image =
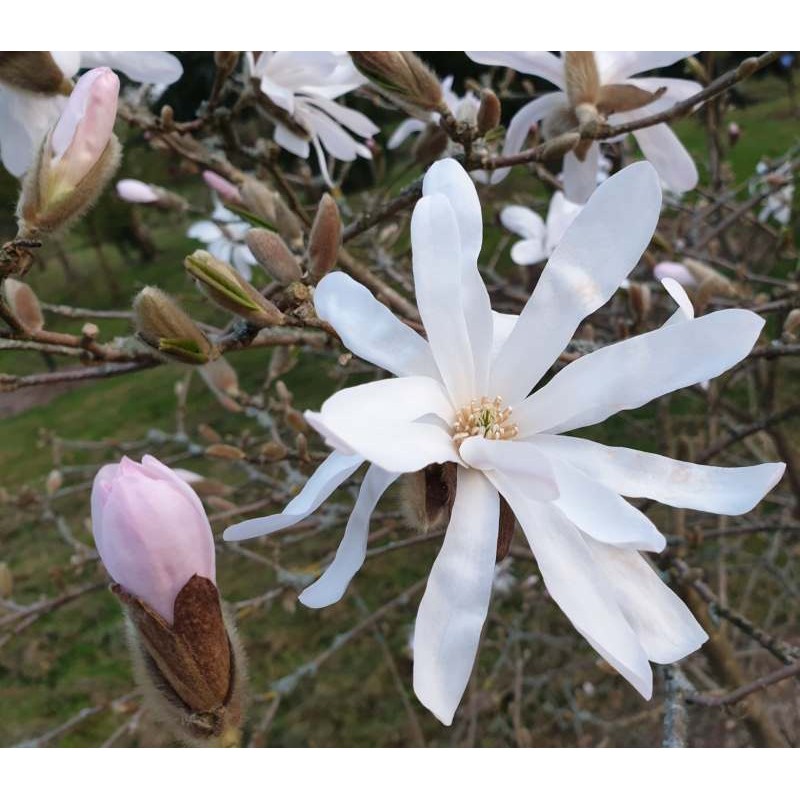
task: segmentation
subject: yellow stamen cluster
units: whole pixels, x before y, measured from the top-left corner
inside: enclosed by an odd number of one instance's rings
[[[510,421],[512,409],[509,405],[504,407],[502,397],[497,396],[493,399],[484,396],[459,410],[453,424],[453,439],[458,446],[464,439],[474,436],[481,436],[488,439],[501,440],[507,440],[515,438],[518,434],[518,426]]]

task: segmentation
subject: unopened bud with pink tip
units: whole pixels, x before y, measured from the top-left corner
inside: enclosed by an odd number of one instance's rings
[[[676,281],[681,285],[685,287],[697,286],[697,281],[690,270],[681,263],[665,261],[656,265],[653,269],[654,276],[659,280],[670,278]]]
[[[135,673],[153,714],[186,741],[197,744],[237,744],[241,727],[244,662],[233,627],[224,614],[216,584],[214,543],[210,525],[199,497],[184,479],[153,457],[145,455],[140,465],[125,456],[119,464],[105,465],[96,476],[92,491],[92,528],[99,556],[115,583],[111,588],[125,606],[130,624],[130,641]]]
[[[238,187],[220,175],[210,170],[205,170],[202,174],[203,179],[208,187],[217,193],[223,201],[236,204],[242,204],[243,200]]]
[[[183,211],[187,210],[189,204],[184,198],[159,186],[134,179],[124,179],[117,182],[116,189],[119,198],[128,203],[150,205],[165,210],[172,210]]]
[[[118,166],[121,148],[113,133],[119,90],[119,79],[111,69],[100,67],[89,71],[78,80],[57,123],[44,140],[35,163],[26,175],[18,207],[21,236],[33,236],[61,229],[75,220],[94,202]]]

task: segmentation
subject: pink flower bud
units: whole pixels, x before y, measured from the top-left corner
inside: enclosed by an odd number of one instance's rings
[[[677,262],[669,262],[665,261],[658,264],[653,268],[653,274],[659,280],[666,278],[671,278],[680,284],[685,287],[695,286],[697,282],[689,269],[682,264]]]
[[[200,499],[186,481],[152,456],[145,455],[140,465],[125,456],[118,465],[106,465],[98,473],[94,482],[91,499],[93,532],[98,552],[110,576],[128,592],[146,603],[172,625],[175,597],[195,574],[215,582],[215,553],[212,532]]]
[[[160,198],[159,194],[148,184],[138,180],[132,179],[122,179],[116,185],[117,195],[123,200],[129,203],[141,203],[145,204],[157,202]]]
[[[59,184],[76,187],[103,155],[111,138],[116,117],[119,88],[119,79],[111,69],[101,67],[90,70],[78,80],[52,133],[50,144],[54,172],[58,173]]]
[[[216,192],[226,202],[238,204],[242,204],[243,202],[239,189],[232,183],[213,171],[205,170],[202,174],[203,179],[209,188]]]

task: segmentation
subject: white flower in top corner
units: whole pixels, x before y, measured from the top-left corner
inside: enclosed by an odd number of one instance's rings
[[[519,205],[507,206],[501,211],[500,220],[504,227],[521,237],[522,241],[515,243],[511,250],[511,258],[516,264],[523,265],[535,264],[544,260],[552,254],[567,229],[584,206],[568,201],[562,191],[557,191],[551,199],[546,222],[542,220],[541,216],[529,208]]]
[[[245,236],[252,226],[220,203],[215,196],[211,219],[199,221],[191,225],[187,232],[187,236],[198,240],[204,244],[211,255],[231,265],[248,281],[252,279],[252,268],[257,262],[245,241]]]
[[[19,177],[28,169],[35,153],[49,129],[54,125],[65,105],[70,87],[70,81],[80,70],[104,66],[123,73],[131,79],[138,82],[172,84],[180,78],[183,71],[179,60],[169,53],[150,51],[52,51],[45,55],[52,57],[53,69],[60,70],[63,80],[61,87],[38,91],[22,88],[16,83],[0,80],[0,154],[4,167],[13,175]]]
[[[452,90],[453,76],[447,76],[441,81],[442,95],[445,102],[457,121],[475,125],[481,101],[473,92],[468,90],[461,98]],[[438,112],[431,112],[427,120],[414,117],[409,117],[396,128],[387,143],[387,149],[395,149],[399,147],[407,140],[409,136],[421,133],[430,125],[438,125],[440,116]]]
[[[325,152],[342,161],[353,161],[359,156],[370,159],[371,151],[354,136],[369,138],[379,132],[379,128],[362,113],[338,103],[336,99],[366,83],[367,79],[357,70],[347,52],[313,51],[263,51],[255,61],[252,53],[248,52],[246,62],[248,70],[269,102],[271,115],[275,123],[274,141],[284,149],[303,159],[308,159],[312,144],[316,152],[323,177],[328,184],[332,183],[327,167]]]
[[[522,151],[531,126],[542,121],[545,130],[564,124],[569,130],[577,127],[576,108],[583,100],[596,107],[611,125],[633,121],[665,110],[698,92],[702,87],[696,82],[681,79],[653,77],[631,77],[643,72],[672,65],[693,52],[631,51],[598,51],[581,54],[592,57],[580,63],[577,74],[568,75],[566,53],[560,57],[546,51],[509,51],[505,52],[467,51],[467,55],[478,63],[503,66],[543,78],[558,87],[559,91],[542,94],[521,108],[509,123],[502,154],[511,155]],[[689,191],[697,185],[698,175],[693,159],[665,122],[632,132],[641,151],[657,170],[666,188],[678,192]],[[564,185],[567,196],[575,202],[584,203],[595,188],[600,149],[596,140],[583,152],[570,152],[564,158]],[[509,168],[494,170],[490,182],[497,183],[508,174]]]
[[[781,478],[784,464],[729,468],[696,465],[626,448],[610,447],[564,433],[601,422],[621,410],[637,408],[664,394],[719,375],[747,356],[764,323],[750,310],[728,309],[671,324],[584,355],[557,372],[543,387],[530,394],[567,345],[582,320],[606,303],[638,262],[656,227],[662,198],[656,173],[648,163],[633,164],[601,184],[554,251],[520,316],[494,313],[477,266],[482,240],[482,210],[472,181],[457,162],[447,158],[429,168],[410,224],[416,298],[427,339],[400,321],[362,285],[338,271],[319,282],[314,299],[318,316],[332,325],[349,351],[397,376],[343,389],[305,417],[333,450],[282,513],[233,525],[224,533],[227,540],[247,539],[288,527],[309,516],[366,461],[370,462],[336,556],[320,578],[299,596],[305,606],[322,607],[338,601],[365,559],[370,515],[384,491],[402,474],[449,461],[456,466],[457,486],[450,520],[417,614],[414,638],[414,689],[419,698],[444,724],[450,724],[471,673],[493,586],[501,494],[524,529],[548,592],[587,641],[647,699],[653,690],[650,662],[670,663],[695,650],[708,638],[681,600],[664,584],[639,551],[662,551],[666,539],[645,515],[622,497],[647,498],[675,506],[728,515],[748,512]]]

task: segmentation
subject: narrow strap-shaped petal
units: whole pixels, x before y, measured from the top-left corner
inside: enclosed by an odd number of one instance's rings
[[[441,193],[421,198],[416,205],[412,216],[411,231],[413,270],[417,303],[433,354],[444,383],[454,403],[459,406],[468,403],[475,395],[475,371],[463,301],[460,233],[455,213],[447,197]]]
[[[549,51],[466,51],[467,56],[478,63],[493,66],[504,66],[528,74],[542,77],[560,88],[565,88],[565,74],[563,60]]]
[[[633,134],[645,157],[653,164],[666,187],[675,192],[687,192],[695,188],[698,181],[698,171],[693,159],[679,139],[665,122],[650,127],[637,130]]]
[[[545,435],[534,436],[531,441],[547,455],[567,461],[575,467],[620,495],[637,498],[648,498],[667,505],[726,515],[736,515],[748,512],[778,483],[785,469],[784,463],[768,463],[746,467],[725,467],[698,465],[628,448],[607,446],[574,436]]]
[[[319,608],[330,605],[341,599],[350,582],[362,565],[366,554],[370,519],[377,503],[385,491],[398,476],[398,473],[390,473],[372,464],[367,471],[359,492],[357,500],[347,524],[343,538],[331,563],[317,580],[303,591],[299,597],[300,602],[311,608]]]
[[[320,318],[332,325],[346,347],[357,356],[398,376],[419,375],[438,378],[439,374],[428,342],[408,326],[402,322],[364,286],[342,272],[333,272],[324,277],[317,286],[314,295],[314,304]]]
[[[176,57],[169,53],[161,51],[82,51],[80,61],[81,67],[90,68],[106,66],[122,72],[133,80],[144,83],[171,84],[177,81],[183,75],[183,68],[180,61]]]
[[[693,319],[695,315],[693,305],[687,293],[683,287],[678,281],[671,277],[665,277],[660,280],[663,287],[678,306],[677,310],[672,314],[664,324],[669,325]]]
[[[429,464],[459,460],[448,427],[452,423],[454,411],[441,384],[432,378],[413,376],[376,381],[338,391],[324,403],[319,413],[306,412],[306,419],[325,439],[328,444],[335,449],[358,453],[365,459],[393,472],[410,472],[418,470]]]
[[[597,51],[595,55],[602,82],[607,84],[621,81],[633,75],[659,68],[669,66],[694,54],[695,51]]]
[[[499,513],[498,493],[479,471],[458,468],[456,499],[443,544],[432,568],[418,612],[414,632],[414,690],[419,700],[447,726],[451,723],[472,671],[490,599],[496,554]]]
[[[546,230],[544,221],[540,215],[528,207],[517,205],[510,205],[503,208],[500,214],[500,221],[503,226],[513,233],[525,239],[535,239],[544,238]]]
[[[450,158],[437,161],[428,169],[423,182],[423,196],[445,195],[455,215],[458,228],[461,252],[462,281],[461,286],[463,311],[468,330],[475,374],[475,393],[482,396],[487,390],[489,359],[492,336],[492,319],[489,295],[478,269],[478,260],[482,244],[483,226],[481,207],[477,192],[469,175],[456,160]]]
[[[522,527],[535,557],[548,592],[577,629],[597,652],[617,670],[648,700],[652,694],[652,672],[646,655],[635,632],[621,611],[611,584],[596,564],[580,531],[551,503],[537,503],[528,500],[517,483],[498,473],[486,473],[511,507]]]
[[[619,411],[637,408],[660,396],[717,376],[737,363],[749,353],[765,322],[753,312],[741,309],[726,309],[692,320],[658,329],[608,346],[581,357],[560,371],[548,384],[517,406],[514,416],[523,437],[539,432],[558,433],[598,423]]]
[[[408,118],[399,124],[390,137],[387,143],[387,147],[390,151],[401,146],[410,135],[421,133],[426,128],[426,123],[420,120],[413,118]]]
[[[553,196],[549,205],[546,223],[546,246],[548,254],[554,251],[568,229],[582,210],[582,205],[568,200],[563,192],[557,191]]]
[[[282,513],[245,521],[228,527],[223,535],[226,541],[239,541],[271,533],[292,526],[309,516],[346,480],[354,473],[363,462],[363,458],[357,455],[348,455],[334,451],[322,463],[308,480],[301,491],[286,507]]]
[[[559,492],[555,476],[549,459],[533,443],[517,441],[492,440],[481,437],[472,437],[463,441],[460,450],[460,456],[469,466],[482,471],[494,470],[507,474],[515,475],[524,484],[526,495],[529,499],[540,501],[551,501],[557,499]]]
[[[550,259],[512,332],[493,364],[490,383],[492,390],[515,404],[524,398],[567,345],[580,322],[606,302],[637,263],[655,230],[661,203],[661,194],[655,169],[643,162],[629,166],[603,183],[567,230]]]
[[[585,204],[589,199],[597,187],[597,178],[600,155],[600,148],[598,143],[594,142],[587,151],[583,160],[579,160],[573,152],[566,153],[563,160],[563,181],[565,197],[571,202],[577,204]]]
[[[660,552],[666,545],[665,539],[648,517],[599,481],[555,457],[551,462],[558,488],[558,497],[552,502],[575,526],[594,539],[611,545]]]
[[[276,123],[273,138],[278,145],[284,149],[300,158],[307,159],[310,154],[310,142],[306,139],[302,138],[280,123]]]
[[[510,250],[510,255],[513,262],[522,266],[532,265],[544,261],[547,257],[548,253],[545,247],[545,243],[543,239],[526,239],[515,243]]]
[[[680,598],[665,585],[643,556],[636,552],[598,542],[585,535],[584,540],[595,562],[613,588],[618,604],[634,631],[649,660],[657,663],[666,664],[678,661],[696,650],[707,640],[708,636]]]

